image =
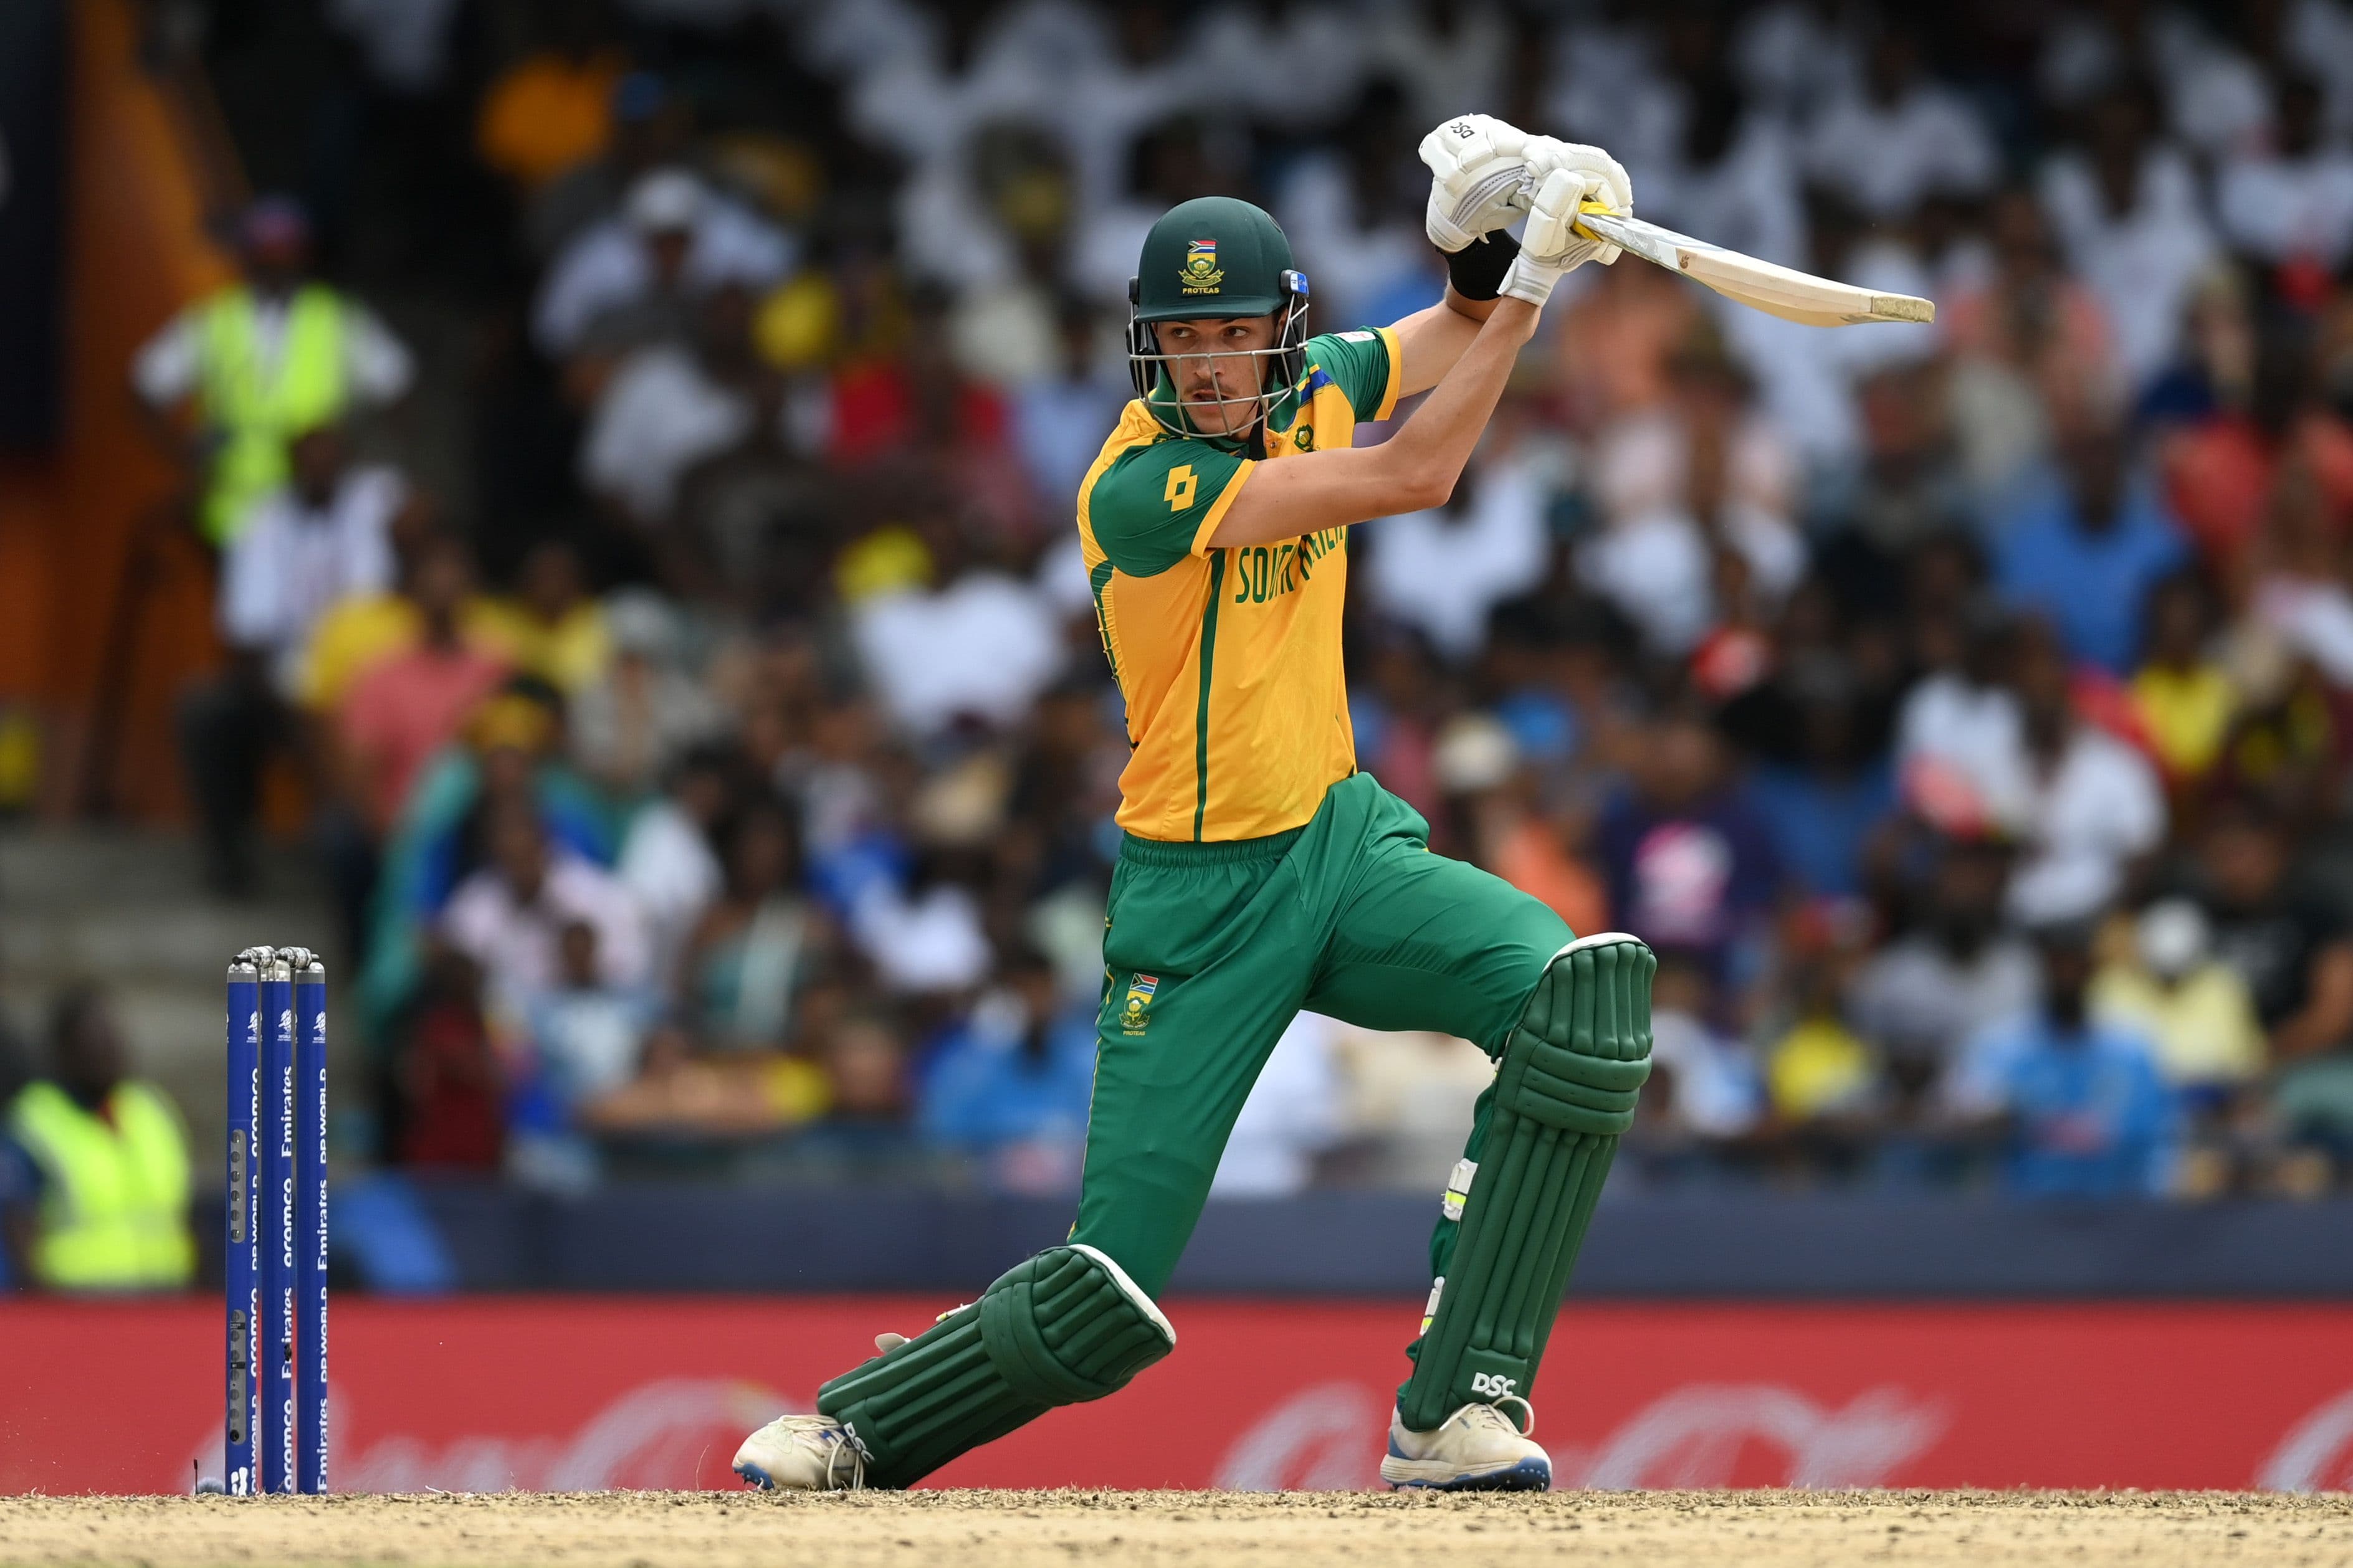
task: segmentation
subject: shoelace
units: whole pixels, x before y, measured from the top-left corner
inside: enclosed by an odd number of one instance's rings
[[[862,1446],[846,1433],[829,1432],[826,1434],[832,1441],[827,1456],[825,1477],[826,1490],[863,1489],[866,1454]],[[846,1489],[838,1485],[836,1468],[844,1454],[849,1457],[849,1485]]]
[[[1511,1426],[1515,1434],[1522,1436],[1532,1436],[1535,1419],[1532,1405],[1524,1397],[1516,1394],[1504,1394],[1490,1402],[1467,1405],[1453,1417],[1458,1420],[1484,1419],[1502,1419]],[[1511,1421],[1502,1407],[1506,1405],[1517,1405],[1526,1416],[1525,1426]]]
[[[868,1457],[865,1447],[854,1436],[844,1431],[826,1433],[832,1440],[828,1452],[825,1477],[826,1489],[863,1489],[864,1470]],[[874,1342],[877,1353],[885,1355],[909,1342],[909,1336],[886,1331],[875,1336]],[[837,1468],[845,1453],[849,1457],[849,1487],[842,1489],[837,1485]]]

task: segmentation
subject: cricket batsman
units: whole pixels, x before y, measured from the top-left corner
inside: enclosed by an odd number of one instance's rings
[[[1392,1419],[1382,1477],[1398,1488],[1544,1489],[1552,1477],[1527,1398],[1593,1206],[1649,1068],[1651,951],[1622,932],[1576,938],[1551,909],[1485,871],[1430,853],[1426,821],[1356,766],[1342,664],[1342,615],[1354,525],[1446,502],[1560,276],[1618,251],[1575,232],[1581,203],[1629,212],[1630,181],[1609,155],[1467,114],[1432,131],[1419,151],[1434,174],[1426,223],[1451,271],[1443,301],[1388,326],[1308,337],[1309,286],[1271,216],[1240,199],[1205,196],[1174,207],[1149,230],[1130,290],[1133,399],[1081,485],[1076,510],[1104,648],[1125,700],[1133,754],[1122,778],[1124,843],[1110,892],[1098,1056],[1078,1215],[1067,1244],[1033,1256],[914,1339],[881,1335],[877,1356],[822,1384],[816,1415],[782,1416],[746,1438],[733,1468],[762,1489],[901,1488],[1059,1405],[1105,1397],[1176,1348],[1176,1330],[1157,1304],[1198,1217],[1232,1123],[1279,1037],[1303,1007],[1375,1029],[1445,1031],[1475,1040],[1496,1062],[1431,1241],[1434,1283]],[[1427,390],[1425,404],[1383,445],[1355,447],[1354,428]]]

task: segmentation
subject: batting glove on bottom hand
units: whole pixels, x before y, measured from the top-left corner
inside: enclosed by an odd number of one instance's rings
[[[1617,214],[1631,213],[1630,183],[1621,166],[1599,148],[1533,137],[1527,144],[1530,214],[1522,237],[1522,251],[1503,283],[1501,293],[1542,306],[1559,277],[1591,259],[1612,265],[1621,253],[1620,247],[1578,233],[1575,226],[1586,203],[1594,202]]]
[[[1555,169],[1538,185],[1521,241],[1522,248],[1505,276],[1499,293],[1542,307],[1561,275],[1598,255],[1598,244],[1576,233],[1574,226],[1585,200],[1586,185],[1574,173]]]
[[[1546,176],[1555,170],[1564,170],[1585,182],[1585,201],[1596,202],[1613,216],[1630,216],[1633,210],[1630,177],[1618,162],[1599,147],[1561,142],[1552,137],[1529,137],[1523,153],[1529,171],[1522,203],[1532,205],[1535,194]],[[1595,242],[1600,253],[1589,258],[1613,264],[1620,253],[1618,247]]]

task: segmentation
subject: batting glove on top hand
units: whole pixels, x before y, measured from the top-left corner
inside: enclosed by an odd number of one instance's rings
[[[1422,139],[1418,153],[1432,173],[1432,186],[1426,210],[1426,233],[1434,246],[1450,254],[1461,250],[1489,232],[1506,227],[1526,210],[1533,189],[1524,148],[1535,139],[1506,122],[1486,115],[1468,114],[1450,118]]]

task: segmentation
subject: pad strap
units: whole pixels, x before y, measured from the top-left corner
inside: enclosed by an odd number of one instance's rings
[[[1447,1188],[1442,1196],[1441,1212],[1447,1220],[1461,1221],[1477,1169],[1477,1163],[1466,1158],[1458,1162],[1450,1178]]]

